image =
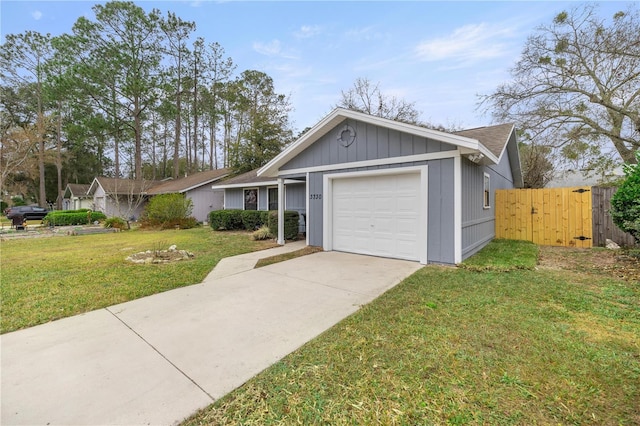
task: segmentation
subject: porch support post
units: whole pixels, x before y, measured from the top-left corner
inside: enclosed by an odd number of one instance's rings
[[[284,226],[284,221],[285,201],[284,178],[277,178],[278,186],[278,234],[277,243],[281,245],[285,245]]]

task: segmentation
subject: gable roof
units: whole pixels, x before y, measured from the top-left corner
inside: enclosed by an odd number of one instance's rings
[[[114,195],[147,194],[149,189],[159,183],[158,181],[138,180],[101,177],[95,177],[87,193],[92,195],[100,185],[107,194]]]
[[[193,174],[180,179],[163,181],[149,189],[148,194],[153,195],[172,193],[183,193],[202,186],[207,185],[222,179],[230,174],[230,170],[226,168],[205,171]]]
[[[91,184],[71,184],[71,183],[66,186],[64,194],[64,198],[77,197],[89,197],[88,192]]]
[[[508,135],[502,139],[492,140],[493,133],[500,137],[504,136],[509,126],[513,132],[513,125],[501,125],[498,129],[490,130],[486,127],[484,131],[478,130],[474,131],[449,133],[379,117],[343,108],[336,108],[328,115],[263,167],[258,170],[257,176],[277,176],[280,168],[338,125],[343,121],[348,118],[425,138],[431,139],[459,147],[466,154],[481,154],[479,158],[484,159],[484,163],[498,164],[501,155],[496,152],[502,153],[511,137]],[[490,147],[482,143],[477,137],[481,137]]]

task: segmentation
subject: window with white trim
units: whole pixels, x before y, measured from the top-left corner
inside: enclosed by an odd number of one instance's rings
[[[490,200],[490,175],[486,173],[484,173],[483,190],[483,206],[486,210],[487,209],[491,207]]]
[[[244,189],[244,210],[258,210],[258,188],[252,188],[250,189]]]
[[[268,188],[268,210],[278,210],[278,188],[276,187],[272,187]]]

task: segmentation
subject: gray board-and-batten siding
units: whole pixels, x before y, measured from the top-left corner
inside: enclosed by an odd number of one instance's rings
[[[328,174],[428,165],[427,222],[427,262],[451,264],[455,263],[454,242],[454,162],[453,158],[354,168],[347,163],[457,150],[455,146],[441,142],[354,120],[347,119],[323,136],[280,169],[281,176],[286,176],[287,170],[297,170],[310,167],[344,165],[343,169],[313,172],[309,173],[309,194],[323,194],[323,175]],[[323,202],[321,198],[309,199],[308,224],[307,229],[309,244],[315,246],[323,246]],[[338,143],[336,134],[346,125],[352,126],[356,133],[356,138],[352,144],[346,148]]]

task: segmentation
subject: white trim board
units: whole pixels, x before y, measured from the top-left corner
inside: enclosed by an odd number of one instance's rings
[[[256,182],[250,182],[234,184],[226,184],[212,185],[212,189],[227,189],[250,188],[261,187],[278,186],[278,179],[272,181]],[[299,180],[285,179],[284,183],[285,185],[296,184],[302,184],[303,182]]]
[[[461,153],[457,150],[450,150],[431,153],[396,157],[384,158],[380,159],[340,163],[287,170],[280,170],[280,174],[287,175],[301,173],[324,172],[345,169],[399,164],[452,158],[459,157]]]

